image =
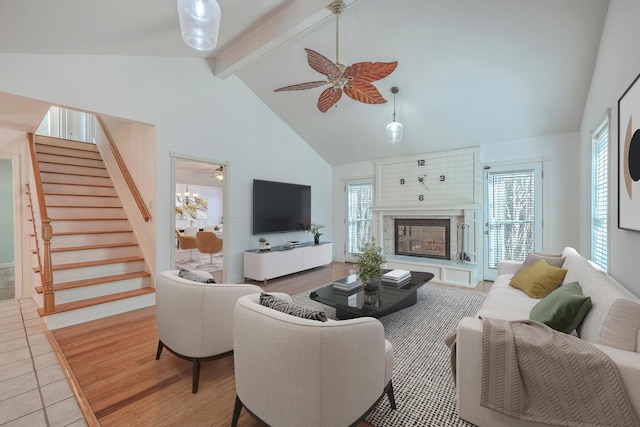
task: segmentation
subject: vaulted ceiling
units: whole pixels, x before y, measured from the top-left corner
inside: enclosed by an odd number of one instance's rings
[[[219,47],[207,54],[189,48],[181,40],[175,0],[64,0],[27,0],[0,4],[0,53],[11,53],[161,56],[202,58],[210,63],[213,78],[226,78],[234,73],[303,139],[332,165],[507,141],[578,130],[590,84],[609,1],[603,0],[345,0],[346,8],[340,17],[340,62],[347,65],[357,62],[398,61],[397,70],[374,84],[389,102],[377,106],[360,103],[345,96],[324,114],[316,108],[317,99],[325,87],[295,92],[274,92],[275,88],[324,78],[308,65],[304,48],[310,48],[334,61],[336,56],[336,19],[328,7],[331,0],[219,0],[222,16]],[[385,125],[391,121],[393,109],[392,85],[400,87],[396,99],[397,120],[404,124],[404,138],[399,145],[385,143]]]

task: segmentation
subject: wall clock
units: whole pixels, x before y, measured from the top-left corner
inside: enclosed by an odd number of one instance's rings
[[[425,201],[425,191],[430,191],[430,186],[432,182],[444,182],[446,179],[445,175],[440,175],[436,177],[433,173],[430,173],[425,159],[418,159],[416,160],[408,161],[403,169],[412,173],[416,172],[415,178],[400,178],[399,182],[401,186],[413,181],[417,184],[410,186],[418,191],[418,201]]]

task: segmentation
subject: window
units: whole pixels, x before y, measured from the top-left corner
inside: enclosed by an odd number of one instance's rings
[[[373,180],[358,180],[346,182],[347,204],[347,254],[358,254],[363,243],[370,241],[373,233],[373,225],[371,207],[373,203]]]
[[[536,216],[536,176],[540,166],[529,169],[498,171],[489,171],[486,176],[487,182],[488,246],[488,268],[495,269],[499,260],[515,260],[524,261],[528,253],[535,249],[536,235],[536,222],[541,220]]]
[[[596,264],[607,271],[608,262],[607,245],[608,223],[608,148],[609,144],[608,127],[608,117],[592,135],[592,178],[591,187],[592,191],[591,208],[592,212],[591,219],[591,260]]]

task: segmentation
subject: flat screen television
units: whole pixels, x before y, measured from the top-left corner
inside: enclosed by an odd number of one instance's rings
[[[253,179],[253,235],[280,232],[300,231],[308,228],[311,221],[311,186],[305,185]]]

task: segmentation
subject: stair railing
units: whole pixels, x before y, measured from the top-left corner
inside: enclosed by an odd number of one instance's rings
[[[38,274],[40,278],[40,286],[44,282],[43,277],[42,258],[41,256],[39,235],[37,227],[37,220],[34,208],[35,207],[29,182],[26,185],[26,193],[28,197],[30,210],[31,214],[31,219],[34,238],[35,244],[35,254],[37,258],[37,264]]]
[[[104,122],[101,117],[97,116],[96,117],[106,136],[115,159],[128,187],[145,222],[150,222],[150,214],[124,162]]]
[[[53,234],[51,220],[48,216],[45,201],[40,172],[33,134],[29,133],[28,135],[31,158],[35,181],[37,199],[41,222],[42,237],[43,243],[42,271],[44,302],[44,314],[50,314],[55,312],[55,298],[53,284],[52,266],[50,245]]]

